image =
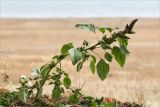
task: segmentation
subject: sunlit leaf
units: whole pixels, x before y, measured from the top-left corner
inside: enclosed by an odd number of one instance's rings
[[[69,53],[70,58],[71,56],[72,64],[74,65],[81,59],[82,55],[82,53],[77,49],[73,48],[68,51]]]
[[[41,76],[45,76],[49,73],[51,69],[50,65],[45,65],[40,68],[40,72]]]
[[[83,29],[94,32],[95,34],[96,27],[92,24],[78,24],[74,26],[77,28]]]
[[[115,59],[121,67],[123,67],[125,63],[125,58],[127,57],[123,54],[121,52],[120,48],[116,46],[114,46],[112,50],[112,54],[113,54]]]
[[[113,29],[108,27],[99,27],[98,30],[104,34],[107,30],[108,31],[111,33]]]
[[[61,49],[61,53],[64,54],[68,53],[68,50],[72,48],[73,48],[73,44],[72,43],[68,43],[68,44],[63,45]]]

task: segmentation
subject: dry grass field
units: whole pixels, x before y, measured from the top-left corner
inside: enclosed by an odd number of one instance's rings
[[[129,23],[133,18],[108,18],[86,19],[74,19],[71,18],[67,19],[0,19],[0,87],[6,87],[10,89],[16,86],[18,82],[18,78],[22,75],[26,75],[30,76],[30,72],[32,68],[38,67],[43,64],[48,62],[54,54],[59,54],[61,46],[65,43],[72,42],[76,45],[81,45],[84,39],[92,43],[96,42],[96,39],[92,33],[74,28],[74,25],[78,23],[92,23],[96,25],[105,25],[113,27],[113,28],[118,27],[122,30],[128,22]],[[115,62],[112,63],[111,69],[107,79],[102,82],[97,76],[92,74],[88,67],[88,63],[85,64],[83,69],[78,73],[76,72],[76,68],[72,66],[69,58],[62,62],[65,70],[70,74],[73,81],[73,87],[81,87],[85,81],[85,85],[83,88],[84,93],[98,97],[103,96],[110,96],[123,101],[133,101],[142,102],[146,101],[146,104],[150,105],[150,107],[160,107],[160,19],[149,19],[140,18],[134,29],[137,33],[134,35],[130,35],[129,48],[131,54],[127,57],[126,65],[122,68]],[[2,74],[5,72],[9,75],[9,85],[4,83]],[[101,55],[103,55],[103,52],[99,51]],[[49,92],[48,88],[46,88],[46,92]],[[97,34],[100,39],[101,35]]]

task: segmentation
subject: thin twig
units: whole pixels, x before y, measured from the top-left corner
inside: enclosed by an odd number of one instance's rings
[[[92,50],[90,51],[97,55],[101,60],[102,58],[99,54]]]

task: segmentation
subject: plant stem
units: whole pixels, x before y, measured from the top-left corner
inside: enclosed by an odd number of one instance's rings
[[[98,42],[98,43],[90,47],[85,49],[86,50],[93,50],[97,47],[96,46],[100,45],[100,42]]]
[[[101,59],[103,58],[99,55],[99,54],[92,50],[90,51],[92,52],[96,55]]]
[[[58,64],[69,55],[68,53],[64,55],[60,55],[57,61],[53,63],[54,62],[50,62],[48,65],[50,68],[46,74],[45,77],[43,77],[40,81],[40,88],[42,88],[47,80],[50,72],[53,68],[57,66],[57,64]],[[93,50],[97,47],[96,46],[100,45],[100,42],[98,42],[98,43],[83,50],[87,50],[85,51],[89,50]],[[40,90],[37,90],[36,97],[35,96],[35,101],[39,99],[40,98],[42,93],[41,94]]]

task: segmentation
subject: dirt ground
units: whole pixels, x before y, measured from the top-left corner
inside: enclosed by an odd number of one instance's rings
[[[32,68],[39,67],[43,64],[48,62],[54,54],[59,54],[61,46],[67,42],[72,42],[78,46],[82,43],[84,39],[92,43],[96,42],[95,36],[91,33],[87,31],[80,30],[75,28],[74,25],[78,23],[92,23],[98,25],[105,25],[113,27],[113,28],[118,27],[121,29],[134,18],[113,18],[77,19],[70,18],[66,19],[0,19],[0,84],[1,87],[6,87],[12,89],[16,86],[18,82],[18,78],[22,75],[26,75],[30,76],[30,72]],[[134,101],[141,102],[146,101],[146,104],[152,107],[160,107],[160,19],[156,18],[150,19],[139,18],[139,21],[135,27],[136,35],[130,35],[129,48],[131,54],[127,57],[126,65],[122,69],[116,62],[112,62],[111,69],[107,79],[102,82],[97,76],[92,74],[88,67],[89,62],[85,64],[81,72],[77,73],[76,68],[72,65],[70,60],[68,59],[62,62],[65,70],[70,74],[73,81],[73,87],[81,87],[85,82],[85,86],[83,88],[84,93],[98,97],[103,96],[110,96],[119,99],[123,101]],[[2,75],[4,72],[8,74],[10,83],[6,85],[3,81],[3,77]],[[47,89],[49,88],[46,88],[45,93],[52,91]],[[100,39],[103,36],[97,34]],[[101,55],[103,55],[103,52],[99,51]]]

